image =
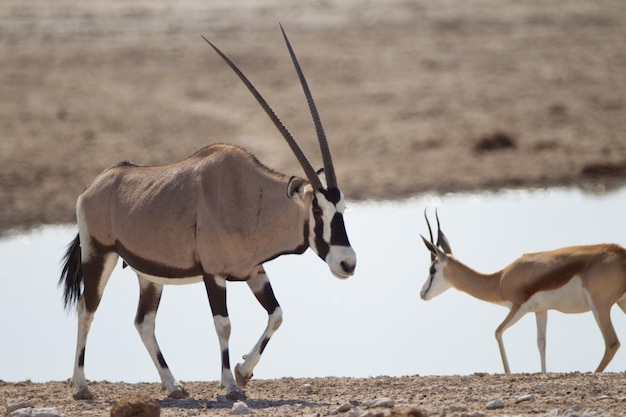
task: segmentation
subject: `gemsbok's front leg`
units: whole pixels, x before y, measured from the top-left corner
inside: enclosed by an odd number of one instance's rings
[[[250,352],[243,357],[244,362],[236,365],[235,370],[235,375],[237,382],[240,386],[245,386],[252,377],[254,368],[257,365],[264,350],[271,337],[280,326],[282,322],[282,311],[277,300],[265,271],[262,268],[258,275],[247,281],[251,290],[259,302],[268,313],[268,325],[258,341]]]
[[[221,353],[221,384],[227,391],[226,395],[228,399],[233,400],[245,399],[246,395],[236,382],[234,377],[230,368],[229,347],[229,341],[231,330],[231,325],[228,313],[226,301],[226,281],[223,277],[206,274],[203,277],[213,316],[214,323],[219,341]]]
[[[158,371],[162,382],[163,389],[167,391],[170,398],[178,399],[187,398],[189,394],[179,382],[175,380],[163,356],[155,336],[155,323],[156,315],[160,302],[163,286],[164,285],[151,282],[144,278],[138,273],[140,289],[140,294],[138,307],[135,319],[135,326],[140,336],[142,341]]]

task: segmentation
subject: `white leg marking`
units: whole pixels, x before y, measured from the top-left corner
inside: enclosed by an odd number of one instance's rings
[[[222,357],[224,356],[224,352],[228,352],[229,344],[229,340],[231,332],[231,324],[228,316],[217,315],[213,317],[215,326],[219,341]],[[221,376],[221,385],[226,389],[228,394],[229,393],[241,390],[240,389],[236,382],[231,370],[223,366]]]
[[[139,321],[140,310],[147,306],[143,305],[140,303],[135,321],[135,325],[143,343],[147,350],[159,374],[162,384],[163,389],[167,390],[169,396],[176,398],[184,398],[188,396],[182,385],[176,380],[170,370],[165,364],[162,354],[155,335],[155,330],[156,310],[145,312]],[[139,279],[140,290],[142,294],[150,295],[149,290],[152,286],[155,292],[151,295],[155,298],[143,300],[148,303],[158,303],[163,289],[163,285],[152,283],[145,279],[143,275],[137,274]]]
[[[81,297],[78,304],[78,330],[76,350],[74,372],[70,383],[73,385],[73,396],[77,399],[89,399],[92,397],[87,384],[84,371],[84,366],[80,365],[84,358],[84,351],[88,334],[94,315],[86,311],[84,297]]]
[[[275,311],[268,316],[268,323],[266,328],[261,337],[250,352],[244,356],[244,363],[236,365],[236,373],[240,375],[244,381],[237,381],[241,384],[245,384],[252,376],[254,369],[260,360],[261,355],[261,351],[272,336],[282,323],[282,311],[280,307],[277,307]]]
[[[74,399],[91,399],[92,395],[89,390],[87,384],[84,371],[84,364],[86,343],[95,312],[88,312],[85,304],[84,293],[80,299],[78,305],[78,326],[77,339],[74,370],[72,378],[73,392]],[[115,253],[104,255],[102,272],[100,276],[97,291],[97,297],[98,303],[102,296],[105,287],[116,264],[119,256]]]

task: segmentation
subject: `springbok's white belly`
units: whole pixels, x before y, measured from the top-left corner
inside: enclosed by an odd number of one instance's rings
[[[564,313],[582,313],[590,310],[587,292],[584,288],[580,277],[574,276],[566,285],[552,290],[540,291],[530,297],[527,303],[530,312],[543,311],[550,309],[560,311]]]

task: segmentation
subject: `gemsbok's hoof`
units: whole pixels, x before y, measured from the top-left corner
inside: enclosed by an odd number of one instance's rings
[[[89,389],[87,388],[83,388],[73,394],[73,398],[76,400],[89,400],[93,399],[93,395]]]
[[[239,389],[234,389],[226,394],[226,398],[231,401],[235,402],[236,401],[243,401],[247,400],[247,396],[246,396],[245,392]]]
[[[184,387],[180,386],[173,391],[168,394],[168,397],[174,399],[184,399],[189,397],[189,393],[188,392]]]
[[[252,372],[248,375],[244,375],[241,371],[241,364],[237,364],[235,367],[235,376],[237,384],[242,387],[246,386],[249,381],[253,376]]]

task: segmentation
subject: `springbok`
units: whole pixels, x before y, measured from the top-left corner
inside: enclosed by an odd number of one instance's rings
[[[530,311],[535,313],[537,326],[537,342],[540,354],[542,372],[546,372],[546,360],[545,356],[546,340],[547,311],[551,309],[567,313],[583,313],[591,310],[603,336],[605,344],[605,353],[595,372],[602,372],[614,356],[620,345],[610,318],[610,311],[615,302],[626,313],[626,249],[614,244],[603,244],[567,247],[545,252],[525,254],[503,269],[492,274],[480,274],[453,257],[448,239],[441,230],[437,215],[438,241],[434,243],[430,224],[425,213],[430,235],[430,242],[421,236],[431,255],[432,262],[428,278],[421,291],[421,299],[429,300],[452,287],[485,301],[506,306],[511,310],[504,320],[497,328],[495,334],[498,344],[505,373],[510,371],[502,339],[503,332]]]
[[[77,347],[72,383],[74,399],[92,399],[84,374],[86,339],[103,291],[119,257],[138,275],[140,293],[135,325],[170,397],[183,398],[189,394],[172,375],[155,338],[155,319],[164,284],[187,284],[204,281],[221,350],[221,383],[230,399],[246,398],[243,388],[250,378],[269,340],[282,322],[282,313],[262,264],[284,254],[302,254],[309,246],[326,262],[334,276],[344,279],[354,274],[357,258],[349,242],[343,219],[344,198],[338,187],[328,144],[311,94],[290,43],[281,25],[281,30],[306,97],[316,128],[323,161],[326,185],[312,166],[295,140],[261,95],[234,63],[212,43],[203,37],[234,71],[255,97],[287,142],[305,172],[307,179],[280,174],[263,165],[252,155],[240,147],[224,144],[207,146],[180,162],[165,166],[141,166],[126,162],[118,163],[102,172],[77,199],[78,234],[68,247],[59,283],[63,288],[66,309],[77,303],[78,319]],[[231,373],[229,351],[230,324],[226,301],[226,281],[245,281],[269,316],[267,326],[256,344]]]

